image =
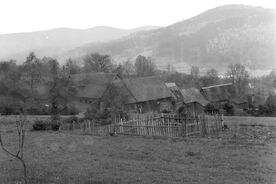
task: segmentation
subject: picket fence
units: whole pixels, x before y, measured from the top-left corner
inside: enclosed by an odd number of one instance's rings
[[[122,119],[113,124],[101,126],[102,125],[97,125],[92,121],[75,122],[68,124],[63,124],[60,128],[60,130],[67,130],[78,133],[100,136],[115,135],[115,134],[122,135],[146,136],[165,137],[177,137],[200,136],[204,136],[210,134],[215,134],[219,133],[222,129],[223,125],[223,116],[219,114],[205,115],[205,114],[197,116],[196,118],[188,118],[178,117],[173,114],[161,114],[153,116],[146,116],[131,120],[126,121]]]
[[[165,137],[179,137],[196,136],[200,135],[204,136],[210,134],[215,134],[222,130],[223,124],[223,116],[219,114],[207,115],[203,114],[198,116],[194,118],[190,118],[176,117],[175,115],[167,114],[160,114],[162,115],[149,119],[140,119],[136,120],[122,121],[114,125],[117,134],[128,135],[156,136]]]

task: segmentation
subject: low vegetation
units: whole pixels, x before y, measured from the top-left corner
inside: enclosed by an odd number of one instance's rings
[[[59,121],[45,120],[41,120],[37,119],[39,120],[35,120],[33,126],[32,125],[33,129],[33,130],[37,131],[46,130],[52,130],[56,131],[60,129],[59,128],[61,124]]]
[[[221,134],[206,138],[162,139],[123,136],[111,137],[93,137],[85,135],[70,134],[51,131],[43,132],[32,131],[26,132],[25,149],[25,157],[28,170],[28,175],[29,183],[111,183],[189,183],[254,183],[258,184],[267,183],[275,183],[276,157],[275,149],[276,143],[276,135],[275,118],[224,117],[229,128]],[[18,168],[18,164],[1,150],[0,153],[0,183],[7,184],[16,183],[20,183],[22,178],[22,172]],[[13,150],[16,146],[17,139],[16,132],[6,131],[2,133],[8,148]]]

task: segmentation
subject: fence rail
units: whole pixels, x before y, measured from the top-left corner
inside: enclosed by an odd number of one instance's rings
[[[129,120],[127,121],[120,120],[120,121],[114,124],[101,126],[96,124],[92,121],[85,121],[80,123],[76,122],[69,124],[63,124],[60,128],[60,130],[69,130],[74,132],[88,134],[93,135],[104,136],[109,135],[115,133],[121,135],[151,136],[166,137],[177,137],[200,136],[198,135],[204,136],[210,134],[215,134],[222,130],[223,123],[223,119],[222,115],[217,114],[209,115],[201,115],[194,118],[186,118],[173,116],[172,114],[168,115],[160,114],[162,115],[151,117],[147,117],[148,119]]]
[[[208,115],[202,115],[195,118],[183,118],[165,114],[161,114],[161,116],[150,119],[132,120],[126,121],[122,121],[115,125],[114,126],[115,130],[117,134],[130,135],[156,136],[169,137],[183,137],[190,136],[203,135],[218,133],[222,128],[223,124],[223,120],[222,116],[218,114]]]

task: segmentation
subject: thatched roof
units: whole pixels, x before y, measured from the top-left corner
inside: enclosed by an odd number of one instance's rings
[[[142,102],[167,98],[173,97],[172,96],[170,91],[162,80],[158,77],[153,76],[151,77],[143,77],[128,79],[124,79],[122,80],[124,84],[127,89],[131,94],[134,99],[131,103],[138,102]]]
[[[183,100],[183,96],[180,89],[178,87],[175,83],[165,83],[166,85],[169,89],[171,93],[175,100]]]
[[[79,74],[75,74],[71,76],[72,82],[73,80],[74,85],[77,89],[77,97],[96,98],[101,98],[110,83],[118,77],[117,74],[109,73],[83,73]]]
[[[235,89],[231,82],[226,84],[214,85],[215,86],[202,87],[201,90],[202,95],[209,101],[212,102],[217,102],[222,101],[229,100],[235,97]]]
[[[209,105],[209,101],[205,99],[203,95],[202,95],[198,89],[194,88],[190,88],[188,89],[182,89],[181,92],[183,96],[184,100],[184,103],[187,104],[196,102],[202,105],[202,106],[206,106],[208,103]]]

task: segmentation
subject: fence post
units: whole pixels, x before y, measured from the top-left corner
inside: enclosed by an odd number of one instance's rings
[[[221,114],[221,129],[224,127],[224,123],[223,114]]]
[[[186,137],[186,117],[182,119],[182,136],[185,137]]]

